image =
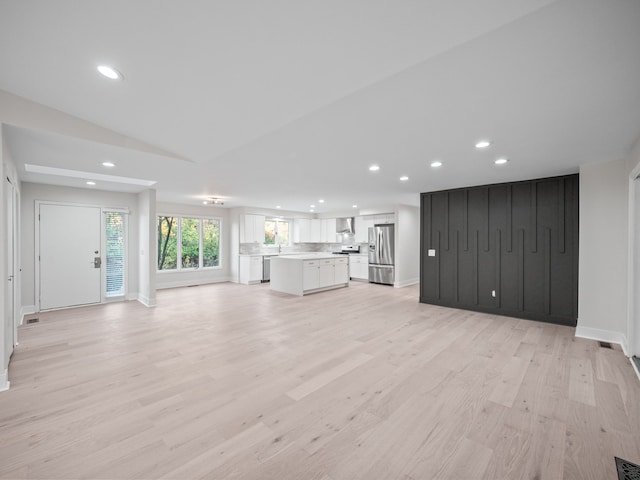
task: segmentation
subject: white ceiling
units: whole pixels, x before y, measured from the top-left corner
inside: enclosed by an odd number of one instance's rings
[[[158,201],[196,204],[209,194],[228,197],[224,206],[281,206],[287,210],[306,211],[313,202],[319,211],[344,211],[356,203],[362,209],[401,203],[417,205],[420,192],[462,186],[542,177],[577,172],[580,164],[623,158],[640,131],[640,0],[457,0],[387,1],[378,0],[268,1],[48,0],[0,1],[0,88],[174,153],[175,157],[165,157],[25,128],[7,127],[4,137],[25,181],[83,186],[82,180],[24,172],[25,163],[156,181]],[[124,81],[114,83],[98,75],[94,67],[101,63],[112,64],[124,74]],[[96,188],[130,191],[133,187],[107,181]],[[474,142],[487,137],[495,143],[485,151],[475,151]],[[118,165],[106,173],[99,163],[109,157]],[[500,155],[509,157],[508,165],[497,167],[492,164]],[[445,163],[438,171],[428,166],[435,158]],[[374,162],[382,167],[375,175],[367,170]],[[409,182],[399,182],[399,175],[409,175]]]

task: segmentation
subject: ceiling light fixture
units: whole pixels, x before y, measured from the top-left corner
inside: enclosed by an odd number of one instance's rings
[[[381,168],[377,165],[371,165],[369,168],[370,171],[374,172],[379,170]]]
[[[398,179],[400,179],[400,181],[408,181],[409,179],[409,177],[407,176],[402,176]]]
[[[274,208],[279,209],[282,207],[279,205],[278,205]]]
[[[92,186],[96,185],[96,182],[92,181],[86,181],[86,184]]]
[[[100,65],[96,68],[102,75],[110,79],[115,80],[122,80],[123,78],[122,74],[119,71],[112,67],[107,65]]]
[[[323,199],[319,199],[318,201],[319,203],[323,203],[326,201]]]
[[[437,168],[442,166],[444,164],[440,161],[434,161],[429,165],[433,168]]]
[[[204,201],[203,200],[203,204],[208,205],[220,205],[220,206],[224,205],[224,200],[218,197],[209,197],[209,199]]]
[[[476,148],[480,149],[485,148],[491,145],[491,142],[487,140],[479,140],[475,145]]]
[[[507,163],[508,161],[508,159],[504,158],[500,158],[494,161],[495,166],[496,165],[502,165]]]
[[[354,205],[356,204],[352,205],[352,208],[358,208],[358,205]]]
[[[109,161],[102,162],[101,166],[112,168],[110,167],[115,167],[115,164],[113,162]]]

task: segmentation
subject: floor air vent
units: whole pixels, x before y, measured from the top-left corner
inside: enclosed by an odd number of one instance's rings
[[[615,457],[616,466],[618,475],[618,480],[640,480],[640,466],[620,458]]]
[[[610,342],[607,342],[599,341],[599,344],[601,348],[613,349],[612,348],[612,346]]]
[[[32,324],[39,323],[39,318],[31,318],[26,320],[26,324]]]

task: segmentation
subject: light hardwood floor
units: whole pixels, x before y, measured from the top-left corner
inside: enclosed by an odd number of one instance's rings
[[[621,351],[601,348],[597,342],[575,338],[573,328],[418,304],[418,287],[399,289],[363,283],[302,298],[271,292],[267,285],[247,286],[230,283],[159,291],[157,309],[128,302],[39,314],[40,323],[20,327],[18,347],[10,365],[11,390],[0,395],[0,478],[56,478],[361,479],[616,479],[614,455],[640,464],[640,381]]]

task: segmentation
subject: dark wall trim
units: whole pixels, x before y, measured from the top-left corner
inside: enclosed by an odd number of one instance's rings
[[[421,217],[420,302],[444,306],[575,326],[577,322],[578,242],[579,183],[578,174],[527,181],[483,186],[425,193],[421,194]],[[429,256],[429,250],[435,250],[435,256]]]

